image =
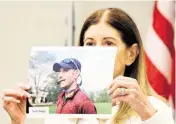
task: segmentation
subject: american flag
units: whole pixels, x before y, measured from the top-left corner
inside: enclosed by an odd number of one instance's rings
[[[174,32],[174,27],[175,19],[174,21],[175,11],[174,9],[175,3],[174,1],[163,0],[159,0],[161,1],[155,1],[154,5],[153,14],[153,18],[152,23],[149,29],[148,38],[145,45],[145,50],[147,69],[147,74],[149,81],[156,92],[161,95],[168,99],[174,109],[175,107],[175,53]]]

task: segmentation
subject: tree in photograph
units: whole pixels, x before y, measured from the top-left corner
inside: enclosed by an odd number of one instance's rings
[[[32,91],[33,95],[33,99],[34,103],[39,103],[41,102],[41,98],[45,97],[45,92],[47,92],[46,87],[47,86],[49,82],[47,81],[48,75],[50,75],[52,72],[51,65],[47,64],[56,61],[56,56],[53,54],[47,52],[49,51],[34,51],[30,53],[32,54],[31,55],[29,61],[29,73],[28,80],[29,78],[29,83],[32,87],[31,93]]]
[[[58,94],[60,94],[61,90],[62,90],[59,85],[57,85],[58,78],[56,77],[58,77],[58,73],[54,72],[48,75],[48,84],[46,88],[47,88],[48,95],[47,96],[48,101],[51,102],[56,103],[56,102],[58,98]]]
[[[94,92],[90,92],[89,95],[90,100],[93,102],[95,102],[95,96]]]
[[[107,92],[107,89],[106,88],[96,93],[97,94],[95,100],[96,103],[104,103],[102,102],[106,103],[110,103],[111,101],[111,99]]]

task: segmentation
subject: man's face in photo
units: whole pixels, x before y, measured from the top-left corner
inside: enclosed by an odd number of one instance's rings
[[[61,68],[59,72],[59,76],[58,74],[59,78],[59,80],[62,80],[64,81],[61,81],[60,86],[60,87],[64,89],[68,89],[72,84],[73,83],[75,82],[76,74],[75,75],[76,70],[72,69],[67,69]]]

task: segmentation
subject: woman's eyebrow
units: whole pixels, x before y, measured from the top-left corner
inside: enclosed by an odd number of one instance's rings
[[[102,39],[109,39],[118,40],[116,38],[110,37],[105,37]]]
[[[83,40],[85,41],[89,39],[90,40],[94,40],[92,39],[94,38],[88,37]]]

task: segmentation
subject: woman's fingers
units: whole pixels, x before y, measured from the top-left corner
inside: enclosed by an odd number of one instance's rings
[[[137,81],[134,79],[126,77],[121,76],[118,78],[114,79],[110,86],[109,90],[108,91],[109,96],[111,94],[118,88],[134,89],[138,90],[139,89],[138,86]]]
[[[137,94],[138,93],[136,89],[129,89],[123,88],[123,95]],[[122,88],[117,88],[112,94],[112,98],[115,98],[119,96],[122,96]]]
[[[114,79],[110,86],[110,88],[108,92],[108,95],[109,93],[112,97],[112,100],[113,104],[117,104],[115,103],[119,104],[121,101],[129,103],[135,99],[135,98],[139,93],[139,87],[137,82],[136,79],[131,78],[129,77],[119,76],[115,79]]]
[[[4,89],[4,96],[15,97],[15,98],[20,97],[22,97],[22,93],[21,92],[10,89],[6,89],[5,91]]]
[[[110,95],[111,94],[118,88],[132,89],[132,88],[137,90],[139,88],[136,86],[137,85],[133,83],[135,82],[127,82],[124,80],[118,81],[120,80],[116,80],[116,81],[113,86],[109,89],[108,94]]]
[[[3,107],[7,112],[11,107],[8,105],[12,103],[16,104],[20,103],[20,100],[17,99],[13,97],[4,96],[2,99],[3,99]]]
[[[115,102],[115,104],[121,102],[121,101],[125,102],[129,104],[132,104],[135,99],[136,99],[135,95],[131,94],[130,95],[120,96],[117,97],[112,99],[112,103],[114,104]]]
[[[108,89],[111,89],[116,82],[116,80],[120,80],[123,79],[123,76],[119,76],[115,78],[110,85]]]
[[[15,89],[17,90],[8,89],[4,91],[4,96],[8,96],[16,98],[30,98],[31,96],[28,92],[19,88]]]
[[[31,86],[24,84],[18,84],[18,87],[24,90],[28,90],[32,87]]]
[[[119,104],[121,101],[127,102],[128,104],[127,99],[126,97],[128,96],[119,96],[117,97],[112,99],[112,104],[115,105]],[[126,98],[126,99],[125,100],[125,98]]]
[[[5,96],[3,97],[4,105],[6,105],[11,102],[16,103],[20,103],[20,100],[17,99],[13,97],[7,96]]]

